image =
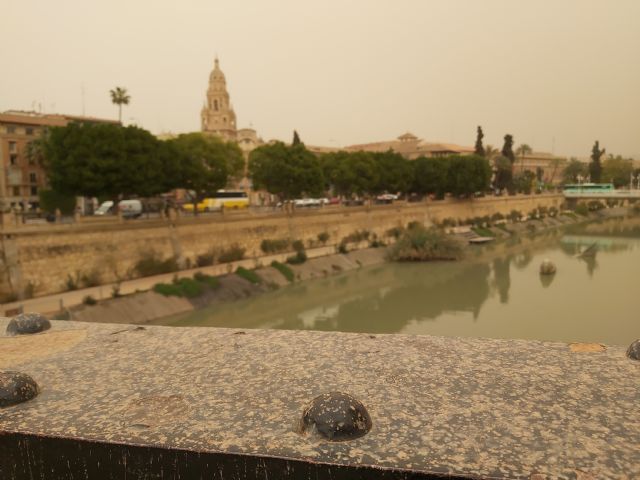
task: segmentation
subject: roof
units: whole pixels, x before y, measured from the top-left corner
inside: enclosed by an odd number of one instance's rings
[[[432,142],[425,142],[414,135],[410,133],[405,133],[395,140],[389,141],[376,142],[346,146],[343,150],[350,151],[358,151],[381,152],[392,150],[398,153],[405,154],[411,153],[415,154],[442,153],[449,153],[453,154],[460,153],[472,153],[476,150],[472,147],[462,146],[450,143]]]
[[[24,125],[45,126],[64,126],[71,122],[85,122],[104,123],[121,124],[116,120],[106,119],[94,117],[58,114],[43,114],[35,112],[10,110],[0,113],[0,123],[20,124]]]

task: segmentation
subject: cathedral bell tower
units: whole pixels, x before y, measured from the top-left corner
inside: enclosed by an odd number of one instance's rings
[[[236,118],[235,113],[230,103],[229,96],[226,86],[226,80],[223,72],[220,70],[218,58],[216,56],[214,69],[212,71],[209,78],[209,84],[206,96],[206,102],[201,111],[201,130],[206,133],[216,134],[226,140],[235,140],[237,136]]]

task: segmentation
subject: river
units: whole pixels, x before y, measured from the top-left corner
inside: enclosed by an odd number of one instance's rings
[[[376,333],[398,333],[472,337],[511,338],[574,342],[597,342],[627,346],[640,335],[640,221],[636,220],[616,220],[574,228],[570,230],[499,242],[489,246],[474,248],[464,261],[403,264],[390,263],[289,286],[257,297],[207,308],[162,320],[156,323],[175,326],[207,326],[245,328],[302,329]],[[557,273],[550,278],[539,275],[540,262],[548,258],[557,265]],[[579,253],[593,245],[597,252],[594,257],[578,258]]]

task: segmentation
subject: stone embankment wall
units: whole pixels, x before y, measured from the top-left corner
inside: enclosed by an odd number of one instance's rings
[[[447,218],[465,218],[503,213],[518,210],[526,213],[539,206],[560,207],[563,201],[562,195],[534,195],[536,196],[490,197],[468,200],[448,200],[366,207],[329,207],[318,210],[299,210],[293,216],[280,213],[266,214],[245,213],[225,216],[183,217],[171,222],[166,220],[138,220],[125,223],[108,222],[50,226],[39,225],[1,231],[2,255],[0,259],[0,293],[38,296],[64,291],[69,277],[76,280],[84,276],[98,278],[102,283],[114,282],[135,277],[135,264],[146,254],[154,251],[158,258],[176,257],[182,266],[193,265],[197,256],[216,250],[224,250],[235,244],[245,249],[247,258],[261,255],[260,244],[263,239],[301,239],[307,245],[318,244],[317,235],[325,231],[329,236],[328,244],[338,244],[345,237],[359,230],[367,230],[382,237],[391,228],[405,226],[410,222],[435,223]]]

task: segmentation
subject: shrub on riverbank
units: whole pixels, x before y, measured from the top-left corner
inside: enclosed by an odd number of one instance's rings
[[[253,270],[249,270],[241,266],[237,268],[235,273],[242,278],[243,278],[253,284],[258,284],[262,282],[262,278]]]
[[[261,250],[266,254],[278,253],[287,250],[290,244],[289,239],[264,239],[261,243]]]
[[[232,244],[228,249],[222,251],[218,257],[218,263],[227,263],[235,261],[238,261],[243,259],[245,255],[245,249],[236,244]]]
[[[293,282],[295,278],[294,272],[291,269],[291,268],[284,264],[276,261],[274,260],[271,264],[271,266],[280,272],[289,282]]]
[[[419,261],[442,260],[456,260],[462,258],[464,250],[464,245],[463,241],[453,236],[447,235],[441,230],[434,228],[426,228],[421,225],[416,225],[405,231],[396,244],[391,247],[388,256],[389,259],[395,261]]]
[[[219,281],[217,278],[198,272],[191,278],[175,278],[171,284],[159,283],[153,286],[153,291],[164,296],[173,296],[190,298],[194,298],[202,295],[206,289],[215,289],[219,287]]]
[[[142,277],[168,273],[174,272],[179,269],[175,257],[171,257],[163,260],[156,251],[150,250],[152,251],[145,252],[135,265],[134,270]]]

